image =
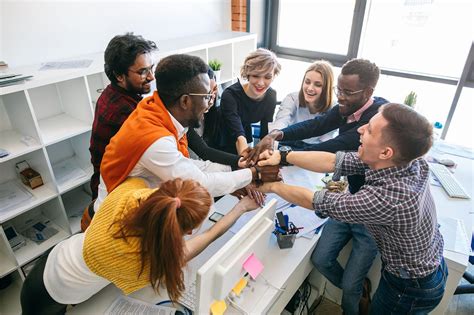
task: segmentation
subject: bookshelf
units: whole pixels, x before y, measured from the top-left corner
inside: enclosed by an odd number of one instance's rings
[[[76,57],[76,59],[92,59],[92,63],[88,68],[82,69],[39,71],[40,65],[33,65],[10,70],[11,72],[34,75],[33,78],[17,85],[5,86],[0,89],[0,148],[7,150],[9,155],[0,159],[0,185],[7,187],[20,186],[30,197],[3,210],[0,201],[0,278],[11,277],[12,283],[6,288],[0,290],[0,314],[21,314],[19,297],[22,284],[25,278],[24,267],[28,265],[58,243],[80,230],[80,216],[83,210],[91,201],[89,182],[92,172],[88,148],[96,102],[102,91],[110,83],[103,71],[103,53]],[[240,67],[246,55],[256,49],[256,35],[242,32],[219,32],[156,42],[159,49],[156,54],[157,62],[162,58],[171,54],[184,53],[198,56],[206,61],[217,58],[223,62],[220,85],[235,81],[239,74]],[[38,244],[26,238],[26,245],[16,250],[11,248],[3,227],[12,224],[20,235],[28,227],[28,223],[39,216],[46,218],[58,233],[42,243]],[[27,161],[31,167],[41,174],[44,185],[32,190],[20,181],[15,170],[15,164],[22,161]]]

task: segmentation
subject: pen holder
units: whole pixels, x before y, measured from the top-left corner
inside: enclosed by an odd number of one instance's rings
[[[284,234],[278,233],[276,234],[277,238],[277,241],[280,249],[283,249],[292,248],[296,238],[296,234]]]

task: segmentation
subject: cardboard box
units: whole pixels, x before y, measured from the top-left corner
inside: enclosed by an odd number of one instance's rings
[[[32,169],[26,161],[23,161],[16,164],[17,172],[18,172],[23,183],[33,189],[43,185],[43,181],[41,175],[36,171]]]

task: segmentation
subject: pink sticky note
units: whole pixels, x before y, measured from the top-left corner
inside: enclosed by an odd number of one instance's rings
[[[263,271],[264,267],[260,260],[252,253],[243,264],[243,268],[248,272],[253,279],[257,279],[255,278]]]

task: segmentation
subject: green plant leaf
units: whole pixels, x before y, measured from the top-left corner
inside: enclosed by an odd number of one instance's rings
[[[213,71],[217,71],[221,70],[222,64],[222,62],[217,59],[213,59],[209,61],[209,66]]]

